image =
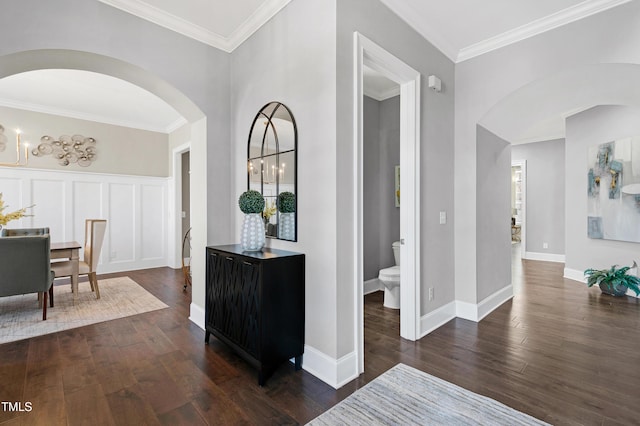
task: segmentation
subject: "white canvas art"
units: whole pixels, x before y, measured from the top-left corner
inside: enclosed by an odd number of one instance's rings
[[[640,137],[633,138],[629,137],[598,145],[590,148],[588,154],[588,208],[587,229],[589,238],[614,240],[634,242],[640,242]]]

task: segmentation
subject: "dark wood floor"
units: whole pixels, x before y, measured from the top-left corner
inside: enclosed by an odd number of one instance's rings
[[[0,346],[0,401],[31,402],[32,412],[0,412],[1,425],[152,424],[188,425],[295,424],[306,423],[400,361],[554,424],[625,425],[640,423],[640,372],[636,367],[640,358],[640,301],[631,297],[613,298],[562,277],[563,264],[519,260],[514,270],[514,284],[519,294],[479,323],[456,319],[415,343],[399,338],[399,313],[382,307],[382,292],[366,296],[365,308],[366,373],[337,391],[305,371],[294,371],[293,365],[283,365],[263,388],[256,386],[256,372],[213,337],[209,346],[204,345],[204,332],[187,320],[191,294],[183,293],[181,272],[163,268],[103,276],[128,275],[171,307],[170,308]]]

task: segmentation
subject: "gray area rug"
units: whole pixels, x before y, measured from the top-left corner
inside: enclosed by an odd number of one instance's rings
[[[398,364],[357,391],[309,423],[313,426],[326,425],[498,425],[546,425],[548,424],[487,397],[482,396],[403,364]]]
[[[0,343],[6,343],[96,323],[138,314],[169,307],[128,277],[119,277],[99,281],[99,286],[101,298],[97,300],[87,281],[79,283],[78,299],[74,305],[70,285],[54,286],[54,308],[47,307],[47,321],[42,321],[42,310],[39,306],[36,293],[17,296],[0,297]]]

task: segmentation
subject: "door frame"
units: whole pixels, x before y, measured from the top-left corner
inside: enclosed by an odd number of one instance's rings
[[[371,68],[400,85],[400,166],[402,177],[400,184],[401,201],[400,224],[401,257],[400,316],[400,336],[409,340],[416,340],[421,337],[420,324],[421,301],[420,280],[420,124],[421,74],[393,55],[358,32],[354,32],[354,92],[354,142],[353,146],[354,220],[353,252],[355,261],[354,270],[354,329],[358,367],[358,373],[364,372],[364,354],[363,231],[363,69],[365,65]]]

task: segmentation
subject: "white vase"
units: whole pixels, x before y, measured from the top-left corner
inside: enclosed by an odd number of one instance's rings
[[[260,213],[251,213],[245,215],[242,229],[241,240],[241,246],[244,251],[260,251],[265,244],[265,227]]]
[[[291,212],[292,213],[281,213],[278,222],[279,229],[278,232],[278,237],[281,239],[294,241],[295,237],[295,213]]]

